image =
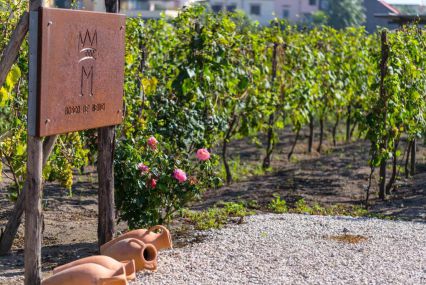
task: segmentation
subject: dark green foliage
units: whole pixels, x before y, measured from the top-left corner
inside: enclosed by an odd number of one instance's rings
[[[383,160],[400,153],[394,149],[401,135],[407,135],[409,139],[420,138],[425,134],[425,76],[424,33],[414,28],[393,32],[389,35],[390,55],[388,74],[384,83],[388,95],[387,114],[383,117],[383,99],[379,97],[380,69],[380,38],[376,35],[367,35],[363,28],[350,27],[362,23],[363,13],[360,1],[330,1],[329,21],[338,29],[320,26],[302,31],[276,19],[267,27],[261,27],[240,13],[209,13],[200,5],[181,12],[177,18],[145,21],[139,18],[127,19],[124,97],[126,110],[123,124],[117,127],[116,172],[117,204],[121,217],[133,227],[163,222],[209,187],[219,183],[212,168],[219,162],[217,155],[204,164],[195,160],[194,153],[198,148],[222,149],[222,161],[226,162],[229,156],[238,157],[226,150],[227,144],[235,138],[249,138],[262,147],[259,134],[268,134],[268,152],[272,153],[278,141],[277,131],[289,126],[297,133],[311,121],[327,123],[346,120],[351,131],[358,125],[357,133],[373,142],[371,166],[375,167]],[[15,197],[25,179],[26,143],[26,109],[28,66],[27,44],[24,44],[17,62],[0,91],[0,168],[13,170],[15,178],[13,190]],[[96,161],[96,134],[93,130],[61,137],[44,173],[46,179],[59,181],[69,189],[72,184],[72,170]],[[6,21],[10,11],[0,12],[2,35],[0,46],[3,50],[19,14],[25,9],[22,5],[14,8],[10,22]],[[181,168],[198,179],[199,185],[178,184],[171,176],[175,167]],[[153,171],[150,177],[141,177],[135,166],[142,162],[148,164]],[[146,138],[153,135],[161,142],[157,152],[147,149]],[[157,193],[148,187],[147,179],[158,179]],[[283,209],[283,201],[276,198],[276,206]],[[231,171],[240,166],[232,162],[228,167]],[[257,174],[265,173],[261,168],[252,167]],[[324,15],[318,14],[318,23],[324,20]]]

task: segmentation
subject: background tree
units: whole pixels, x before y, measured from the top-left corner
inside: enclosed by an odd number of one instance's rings
[[[326,11],[328,16],[328,24],[336,29],[340,29],[352,26],[356,27],[360,26],[364,23],[365,19],[365,12],[362,0],[328,0],[328,7]]]

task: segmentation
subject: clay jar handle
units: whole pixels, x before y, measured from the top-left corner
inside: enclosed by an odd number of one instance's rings
[[[153,226],[148,229],[146,233],[147,233],[147,234],[156,230],[161,230],[161,232],[165,232],[167,230],[164,226],[160,225],[155,225],[157,226]]]
[[[141,246],[141,247],[143,250],[146,246],[147,245],[143,242],[137,239],[133,238],[128,241],[129,244],[132,243],[132,242],[137,244]]]

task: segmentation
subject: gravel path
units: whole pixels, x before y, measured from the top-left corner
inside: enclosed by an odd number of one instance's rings
[[[137,281],[131,284],[298,284],[426,284],[426,223],[418,223],[359,218],[313,216],[288,214],[278,215],[269,214],[249,217],[246,224],[230,226],[220,230],[207,232],[207,237],[203,242],[182,248],[161,252],[159,258],[159,270],[155,273],[144,273],[139,275]],[[332,237],[347,238],[351,236],[360,236],[361,242],[353,243],[338,241]]]

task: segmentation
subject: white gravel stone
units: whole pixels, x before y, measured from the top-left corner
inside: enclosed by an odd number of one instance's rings
[[[159,252],[159,267],[156,273],[145,272],[138,275],[137,280],[131,284],[245,284],[380,284],[410,284],[421,285],[426,284],[426,223],[419,223],[360,218],[315,216],[288,214],[277,215],[270,214],[248,217],[245,224],[229,226],[220,230],[207,231],[207,238],[201,242],[181,248]],[[348,234],[365,236],[368,240],[355,244],[344,243],[329,239],[330,236],[342,235],[346,230]]]

